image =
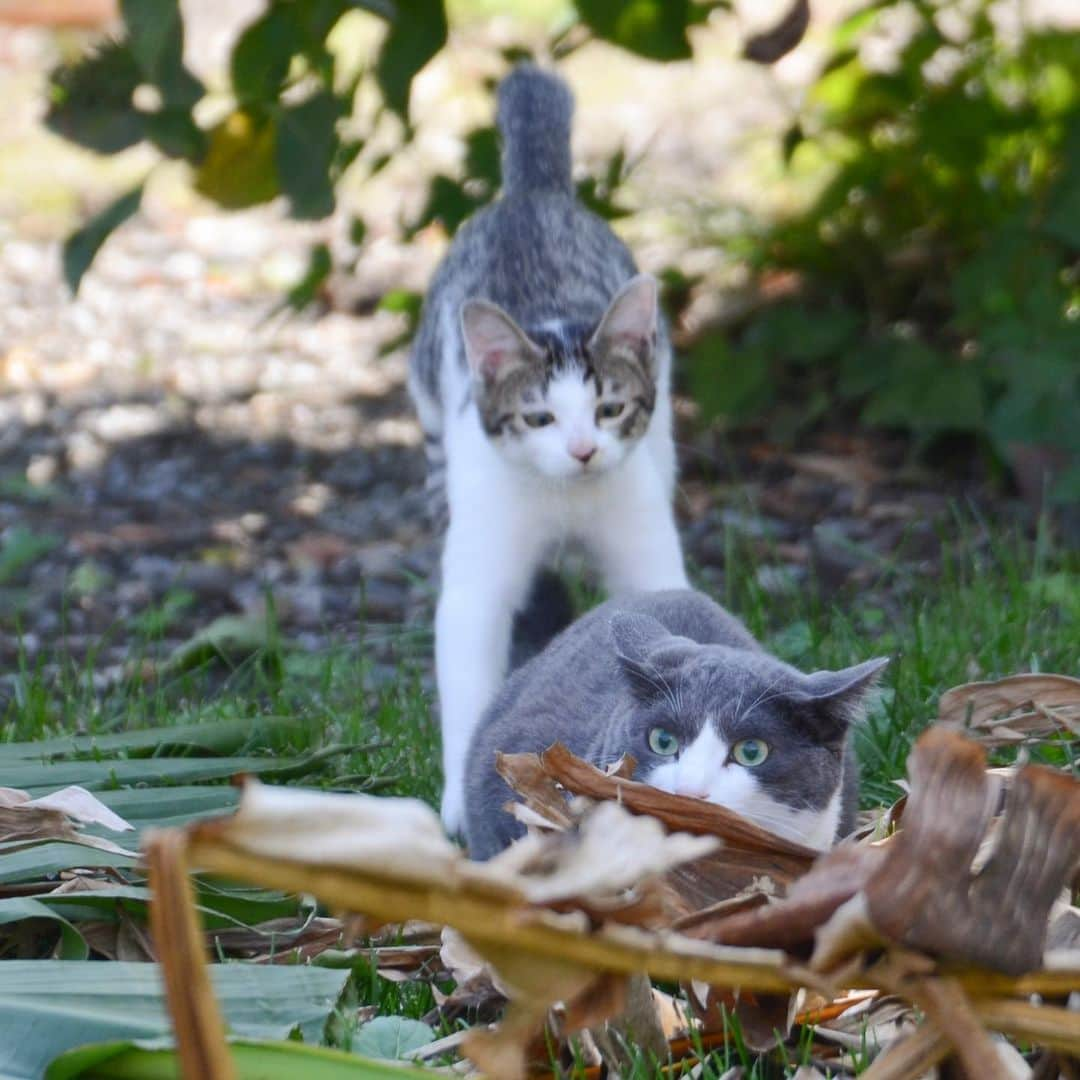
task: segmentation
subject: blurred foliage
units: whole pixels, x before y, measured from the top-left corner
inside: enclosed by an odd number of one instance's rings
[[[362,84],[374,83],[381,102],[369,126],[373,128],[387,111],[401,118],[401,146],[413,137],[408,114],[412,78],[447,42],[447,22],[443,0],[269,0],[265,10],[241,32],[232,49],[228,67],[229,112],[207,127],[196,120],[195,109],[208,91],[183,63],[184,26],[178,0],[122,0],[123,33],[72,63],[63,64],[51,74],[46,126],[69,140],[105,155],[149,141],[167,158],[187,160],[193,168],[195,190],[227,209],[242,209],[284,196],[295,219],[322,219],[335,210],[337,183],[363,150],[368,132],[357,132],[353,103]],[[658,60],[690,56],[686,30],[729,0],[579,0],[579,42],[591,34]],[[424,213],[406,228],[412,233],[438,219],[451,233],[472,212],[495,196],[500,175],[495,129],[484,128],[469,135],[464,178],[435,177]],[[69,239],[64,252],[65,278],[74,292],[108,234],[139,208],[142,183],[109,206]],[[387,31],[371,64],[356,71],[342,71],[328,39],[342,18],[356,9],[386,21]],[[313,249],[306,274],[285,300],[295,307],[311,301],[334,266],[328,248]],[[586,183],[582,196],[597,209],[617,214],[610,194],[622,175],[621,155],[603,177]],[[386,153],[367,165],[373,174],[392,156]],[[529,54],[511,48],[505,56],[511,62]],[[555,43],[563,54],[575,46]],[[363,231],[357,220],[351,232]]]
[[[992,21],[990,0],[873,0],[838,26],[824,70],[778,147],[793,174],[825,177],[813,205],[800,214],[736,239],[734,246],[756,272],[762,303],[731,333],[706,335],[690,351],[689,381],[705,417],[742,423],[767,415],[774,435],[789,438],[837,408],[854,411],[868,424],[911,430],[922,445],[947,432],[965,432],[1006,460],[1014,443],[1048,447],[1064,461],[1080,459],[1080,35],[1022,27],[1006,36]],[[398,148],[412,138],[408,109],[411,80],[448,39],[444,0],[274,0],[238,37],[229,59],[227,111],[209,124],[194,112],[207,90],[183,65],[183,26],[177,0],[123,0],[124,34],[53,73],[47,125],[79,144],[107,154],[149,141],[166,157],[191,162],[196,190],[225,208],[244,208],[283,196],[293,217],[318,220],[335,210],[337,187],[386,113],[400,118]],[[557,58],[595,37],[659,61],[690,56],[688,30],[731,0],[576,0],[577,19],[548,44]],[[432,178],[421,213],[401,226],[408,236],[436,222],[451,233],[499,190],[499,158],[496,131],[486,126],[468,134],[460,172]],[[106,208],[69,239],[64,252],[65,276],[74,290],[110,231],[139,209],[141,184]],[[344,70],[328,40],[341,18],[359,9],[388,24],[377,53],[356,70]],[[634,165],[620,152],[577,187],[582,202],[609,220],[622,216],[618,190]],[[744,56],[770,64],[798,43],[809,17],[805,0],[795,0],[783,21],[745,44]],[[298,308],[316,298],[335,265],[331,248],[319,243],[285,303]],[[908,32],[891,64],[867,65],[867,37],[902,15]],[[661,276],[674,309],[687,302],[694,284],[673,267]],[[1080,496],[1080,465],[1058,478],[1057,497]],[[354,113],[360,88],[377,91],[378,106],[365,122]],[[371,175],[393,158],[393,149],[362,162]],[[363,241],[364,223],[357,217],[349,231],[355,246]],[[528,56],[521,48],[508,48],[508,64]]]
[[[412,78],[445,43],[448,30],[442,0],[271,0],[264,11],[242,31],[232,50],[228,69],[232,104],[227,114],[207,128],[197,122],[194,111],[207,90],[183,64],[183,23],[177,0],[122,0],[123,35],[52,73],[47,127],[97,153],[115,153],[147,140],[167,158],[187,160],[193,167],[195,189],[225,208],[240,209],[284,196],[295,219],[321,219],[335,210],[337,182],[363,149],[365,139],[341,122],[352,116],[355,96],[365,80],[375,83],[382,99],[376,120],[387,110],[401,116],[408,139],[408,99]],[[341,72],[327,38],[341,19],[352,10],[364,10],[386,21],[389,26],[370,71]],[[137,209],[141,185],[108,207],[67,241],[64,256],[65,278],[74,291],[99,247],[111,230]],[[332,267],[326,248],[312,251],[307,274],[288,298],[291,303],[308,302]]]
[[[825,412],[847,402],[867,424],[910,430],[924,443],[945,432],[966,432],[1007,460],[1015,443],[1044,447],[1059,466],[1054,498],[1080,499],[1080,252],[1080,35],[1019,27],[1008,40],[991,18],[991,2],[933,4],[878,0],[839,25],[830,55],[800,118],[783,139],[782,150],[792,167],[832,171],[810,209],[749,239],[748,254],[765,292],[782,293],[784,298],[759,308],[731,335],[699,341],[692,369],[693,384],[706,414],[744,420],[751,414],[788,415],[776,405],[783,398],[799,400],[798,423],[811,424]],[[912,33],[886,70],[873,70],[864,62],[866,33],[903,9]]]

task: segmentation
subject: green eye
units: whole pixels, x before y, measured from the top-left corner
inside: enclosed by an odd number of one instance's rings
[[[732,755],[735,761],[744,767],[753,768],[763,763],[769,755],[769,745],[761,739],[750,738],[741,740],[735,743],[732,749]]]
[[[596,418],[599,420],[605,420],[614,419],[621,415],[625,408],[625,403],[621,402],[608,402],[598,405],[596,412]]]
[[[531,428],[541,428],[554,423],[555,417],[549,412],[537,412],[524,414],[523,415],[524,422]]]
[[[679,741],[677,736],[662,727],[656,727],[650,730],[648,738],[649,748],[655,753],[661,756],[671,756],[677,753],[679,748]]]

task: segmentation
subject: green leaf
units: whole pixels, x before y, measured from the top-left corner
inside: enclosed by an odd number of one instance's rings
[[[694,399],[699,403],[705,417],[709,419],[721,416],[742,420],[758,413],[772,401],[775,389],[771,363],[764,353],[755,349],[733,349],[718,335],[701,340],[691,351],[689,358],[689,378]]]
[[[65,281],[73,293],[77,293],[82,278],[102,245],[111,233],[135,213],[140,207],[144,184],[140,184],[117,199],[65,240],[62,251],[62,262]]]
[[[1049,493],[1049,501],[1057,505],[1074,507],[1080,503],[1080,464],[1074,464],[1067,468],[1054,480]]]
[[[295,895],[231,884],[225,885],[206,879],[195,878],[194,883],[197,893],[196,905],[203,925],[207,930],[234,927],[257,929],[259,924],[278,919],[296,917],[303,905]],[[46,914],[54,913],[74,924],[82,920],[105,921],[113,918],[121,911],[145,921],[152,894],[148,887],[137,885],[105,885],[99,881],[100,887],[85,891],[61,893],[44,891],[35,896],[35,903],[45,909]],[[287,947],[289,934],[278,929],[266,932],[267,944],[273,938],[279,947]],[[47,890],[55,889],[55,882],[42,886]]]
[[[330,1080],[431,1080],[443,1073],[377,1061],[369,1061],[339,1050],[291,1042],[258,1042],[231,1039],[230,1050],[238,1080]],[[79,1047],[58,1057],[44,1074],[44,1080],[73,1080],[79,1076],[88,1080],[175,1080],[180,1074],[177,1056],[174,1050],[138,1045],[129,1041]]]
[[[690,58],[692,53],[685,29],[690,21],[689,0],[576,0],[576,7],[583,21],[597,36],[650,59],[666,61]]]
[[[121,0],[121,11],[124,19],[131,51],[146,81],[157,87],[167,105],[190,107],[203,96],[204,87],[183,65],[184,28],[178,0]]]
[[[51,929],[59,929],[59,939],[56,950],[59,959],[76,961],[87,960],[89,949],[81,934],[68,920],[39,901],[28,897],[12,897],[0,900],[0,946],[5,957],[10,957],[14,952],[11,942],[4,940],[8,936],[4,928],[13,924],[38,923],[52,924]],[[0,964],[5,964],[5,971],[7,960],[1,960]],[[33,960],[37,957],[26,957]]]
[[[1072,247],[1075,251],[1080,251],[1080,115],[1070,124],[1063,152],[1063,168],[1049,199],[1044,227],[1046,231]]]
[[[13,850],[0,847],[0,885],[21,882],[41,881],[62,872],[76,868],[108,867],[115,868],[129,868],[136,864],[136,859],[73,843],[49,842]]]
[[[365,1057],[389,1060],[400,1060],[411,1051],[427,1045],[436,1039],[436,1034],[429,1026],[419,1021],[401,1016],[380,1016],[363,1025],[354,1037],[352,1044],[354,1052]]]
[[[145,118],[146,135],[162,153],[167,156],[197,163],[205,156],[208,145],[207,134],[195,123],[188,109],[167,107],[155,113],[147,114]]]
[[[197,758],[146,758],[133,760],[77,761],[63,761],[45,764],[26,762],[0,765],[0,786],[18,787],[38,795],[73,783],[97,792],[120,785],[186,782],[225,779],[242,772],[262,773],[284,771],[302,764],[307,758],[281,758],[267,756],[263,757]]]
[[[163,665],[164,670],[171,673],[190,670],[215,658],[221,658],[234,663],[273,646],[274,629],[266,615],[223,615],[214,620],[176,648]]]
[[[268,717],[251,717],[97,734],[79,735],[69,734],[41,740],[0,744],[0,766],[19,760],[44,760],[81,755],[123,752],[125,756],[161,755],[169,751],[194,749],[221,754],[232,753],[244,747],[267,744],[267,740],[296,726],[298,721],[291,717],[272,716]]]
[[[309,253],[308,265],[302,278],[286,294],[286,304],[295,310],[300,310],[312,302],[333,268],[331,253],[326,244],[320,243],[312,247]]]
[[[418,319],[422,306],[423,299],[421,294],[407,289],[397,289],[385,294],[379,302],[379,309],[395,313],[405,314],[411,322]]]
[[[187,820],[226,812],[236,807],[239,797],[238,790],[230,786],[218,785],[211,786],[177,785],[157,789],[133,788],[98,792],[97,797],[111,810],[140,830],[152,825],[164,827],[170,822],[179,819]]]
[[[275,125],[269,116],[259,111],[248,109],[236,109],[210,131],[207,151],[195,178],[195,189],[227,209],[241,209],[267,202],[280,192],[274,161]]]
[[[451,236],[462,223],[481,206],[480,200],[467,191],[464,184],[443,175],[436,175],[429,184],[427,201],[418,218],[409,225],[408,235],[412,235],[437,220]]]
[[[414,77],[443,46],[447,38],[447,24],[443,0],[397,0],[390,29],[382,47],[376,67],[376,77],[388,106],[407,120],[411,84]]]
[[[0,585],[7,584],[23,570],[34,564],[39,558],[56,548],[62,541],[58,535],[50,533],[37,533],[21,525],[16,525],[6,532],[0,545]]]
[[[896,349],[888,379],[871,398],[863,414],[865,421],[871,424],[904,428],[931,434],[947,431],[979,431],[984,424],[986,411],[984,383],[975,364],[955,361],[943,353],[917,342],[909,342]]]
[[[0,982],[0,1077],[34,1079],[44,1076],[48,1065],[63,1051],[92,1042],[159,1038],[171,1032],[158,965],[120,962],[94,963],[59,961],[3,961],[3,978]],[[230,1029],[247,1038],[285,1038],[296,1028],[308,1039],[317,1041],[349,975],[348,971],[312,967],[232,964],[211,966],[210,972],[217,997]],[[77,1075],[58,1071],[54,1076]]]
[[[194,879],[197,892],[196,905],[203,925],[206,930],[236,927],[253,929],[270,920],[295,917],[301,909],[300,900],[292,895],[235,885],[219,886],[207,880]],[[113,919],[120,910],[145,922],[152,893],[147,887],[134,885],[112,885],[74,893],[41,892],[34,900],[48,913],[54,913],[75,924],[82,920],[103,921]],[[268,947],[272,938],[280,949],[288,945],[288,933],[277,930],[266,932]]]
[[[781,147],[783,160],[786,165],[790,165],[793,157],[799,146],[807,139],[801,123],[796,122],[787,129],[782,138]]]
[[[853,341],[860,327],[860,318],[848,307],[811,307],[795,303],[781,303],[766,309],[758,316],[746,334],[746,344],[758,348],[763,353],[804,365],[817,364],[834,358]]]
[[[304,220],[324,218],[332,212],[335,205],[335,194],[330,170],[338,145],[336,126],[342,112],[342,103],[330,91],[320,91],[299,104],[283,108],[277,113],[277,130],[274,157],[281,189],[289,198],[293,216]]]
[[[293,56],[303,45],[296,5],[276,3],[244,30],[233,49],[230,62],[233,90],[240,105],[275,102],[287,76]]]
[[[61,65],[51,73],[48,90],[49,106],[44,122],[51,131],[81,146],[105,154],[115,153],[138,143],[144,138],[145,118],[134,108],[133,95],[142,78],[138,64],[126,43],[109,42],[73,63]]]

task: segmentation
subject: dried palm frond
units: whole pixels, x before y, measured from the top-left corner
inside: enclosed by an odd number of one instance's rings
[[[952,1053],[972,1075],[995,1075],[1001,1056],[988,1032],[999,1031],[1066,1054],[1080,1054],[1080,1015],[1059,1005],[1080,983],[1080,954],[1045,951],[1053,905],[1080,863],[1080,783],[1051,769],[1027,765],[1011,785],[989,855],[985,841],[998,809],[1000,781],[986,770],[982,749],[955,732],[937,728],[923,734],[909,761],[911,792],[899,831],[887,843],[848,845],[818,857],[715,806],[660,793],[619,776],[607,776],[559,748],[509,767],[535,795],[532,813],[563,831],[528,836],[488,864],[472,864],[445,838],[433,812],[416,801],[274,789],[250,782],[235,816],[151,836],[147,842],[156,897],[154,927],[181,1047],[206,1070],[221,1067],[214,1054],[221,1029],[202,997],[204,959],[191,934],[176,932],[195,916],[180,882],[190,866],[273,887],[312,893],[330,906],[385,921],[415,919],[451,926],[492,971],[511,1002],[497,1032],[470,1031],[462,1047],[489,1074],[509,1079],[524,1075],[530,1055],[543,1054],[542,1028],[555,1003],[560,1034],[617,1015],[630,999],[628,978],[642,973],[710,988],[705,1004],[737,990],[741,1009],[753,993],[762,1023],[787,1024],[792,993],[806,987],[818,991],[819,1012],[844,987],[882,994],[917,1007],[923,1023],[911,1011],[867,1076],[912,1077]],[[786,896],[730,899],[731,877],[719,877],[728,892],[697,913],[672,912],[663,899],[682,866],[724,855],[732,865],[755,854],[785,871]],[[599,800],[582,811],[549,784]],[[865,997],[845,1000],[840,1017]],[[1054,920],[1069,912],[1058,903]]]

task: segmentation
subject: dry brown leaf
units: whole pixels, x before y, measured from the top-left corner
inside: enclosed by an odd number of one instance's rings
[[[343,934],[342,921],[333,918],[309,917],[302,915],[282,917],[249,926],[234,926],[207,932],[207,938],[212,950],[232,956],[241,956],[258,963],[294,963],[298,960],[306,960],[328,949],[340,946]],[[380,950],[371,950],[377,957]]]
[[[995,681],[964,684],[946,691],[939,700],[939,722],[963,730],[989,747],[1014,745],[1048,738],[1056,734],[1067,733],[1074,737],[1080,736],[1080,680],[1066,675],[1033,673],[1014,675]]]
[[[1041,966],[1050,908],[1080,863],[1080,782],[1043,766],[1021,768],[1008,794],[997,845],[979,874],[973,878],[971,868],[998,798],[998,788],[986,772],[983,752],[977,745],[944,728],[932,728],[919,739],[908,763],[913,790],[904,817],[904,827],[889,846],[887,857],[866,888],[871,922],[890,939],[940,955],[1016,975]]]
[[[590,1027],[589,1033],[609,1076],[622,1076],[633,1068],[633,1055],[628,1051],[631,1047],[661,1060],[667,1055],[668,1046],[656,999],[647,975],[611,978],[607,983],[589,992],[587,999],[576,1001],[563,1019],[566,1028],[555,1027],[555,1032],[564,1040],[575,1031]]]
[[[70,786],[42,797],[32,798],[27,792],[12,788],[0,787],[0,842],[29,844],[52,840],[76,843],[128,857],[137,857],[137,852],[130,851],[105,838],[84,834],[78,828],[84,824],[98,824],[115,831],[133,830],[133,826],[117,815],[82,787]]]
[[[446,927],[443,931],[440,952],[440,958],[445,968],[452,976],[456,984],[472,986],[474,993],[487,984],[501,997],[508,998],[512,992],[505,986],[499,983],[498,976],[490,963],[479,953],[469,945],[464,936],[452,927]]]
[[[731,1014],[737,1018],[742,1038],[748,1047],[757,1052],[764,1052],[773,1048],[788,1035],[795,1018],[797,994],[756,994],[751,991],[711,986],[694,981],[684,987],[696,1014],[706,1032],[720,1032],[728,1029]]]
[[[990,1035],[978,1018],[963,990],[954,980],[946,978],[921,978],[908,985],[908,994],[925,1012],[929,1021],[947,1034],[962,1067],[968,1076],[990,1078],[998,1075],[1000,1062]]]
[[[726,835],[752,853],[808,866],[813,855],[709,804],[666,795],[622,778],[612,778],[557,749],[539,759],[545,773],[571,791],[606,800],[588,808],[574,830],[529,836],[488,864],[471,864],[444,837],[433,811],[410,800],[328,795],[249,784],[236,816],[179,831],[191,861],[211,871],[277,888],[312,893],[338,910],[363,912],[374,920],[420,919],[453,925],[485,964],[474,964],[476,980],[490,963],[513,1000],[498,1032],[470,1032],[465,1046],[474,1061],[499,1080],[521,1076],[536,1052],[549,1007],[563,1001],[565,1023],[594,1021],[618,1006],[616,987],[635,974],[739,988],[743,1007],[754,997],[763,1033],[786,1024],[788,993],[806,985],[832,997],[837,985],[897,992],[940,1018],[881,1057],[878,1075],[910,1077],[898,1069],[951,1051],[950,1040],[965,1039],[964,1055],[985,1065],[989,1060],[984,1027],[1034,1037],[1062,1052],[1080,1048],[1080,1015],[1009,999],[1032,993],[1061,996],[1080,984],[1080,957],[1048,954],[1046,968],[1017,978],[987,970],[987,945],[974,949],[975,927],[1016,929],[1031,895],[1036,911],[1048,895],[1038,934],[1023,926],[1022,956],[1035,938],[1039,957],[1050,906],[1077,860],[1080,824],[1076,782],[1053,771],[1029,766],[1016,775],[1001,822],[999,840],[978,877],[971,870],[999,801],[1000,781],[986,775],[978,748],[957,734],[936,728],[921,739],[910,761],[912,789],[900,833],[879,845],[849,845],[821,858],[785,898],[747,911],[753,891],[739,898],[740,911],[717,907],[692,927],[718,938],[809,946],[822,927],[865,924],[883,947],[870,966],[850,934],[835,954],[846,966],[823,977],[772,948],[733,947],[633,924],[652,918],[646,903],[663,877],[701,854],[711,835]],[[178,997],[178,1031],[199,1030],[190,995]],[[920,862],[937,880],[940,897],[911,877]],[[931,941],[924,909],[936,902],[943,925]],[[642,810],[658,805],[667,825],[690,828],[670,835]],[[761,1009],[768,994],[780,995],[783,1018]],[[950,866],[939,867],[942,853],[921,850],[931,842],[949,854]],[[1025,970],[1010,953],[1005,971]],[[951,958],[959,966],[945,971],[938,957]],[[1003,897],[1019,897],[1002,917]],[[164,955],[166,969],[179,963],[176,955]],[[885,903],[889,878],[900,880]],[[983,880],[1000,888],[996,899]]]
[[[637,814],[646,814],[664,822],[667,828],[721,838],[724,847],[700,858],[682,862],[669,873],[668,880],[678,899],[678,914],[688,914],[712,903],[754,890],[773,895],[785,891],[790,882],[808,869],[814,853],[764,830],[726,808],[700,800],[673,795],[628,779],[635,763],[625,755],[613,769],[603,772],[556,744],[543,755],[530,754],[500,755],[498,767],[504,779],[523,801],[509,804],[507,809],[527,825],[568,828],[582,817],[581,804],[569,805],[563,791],[596,799],[616,801]]]
[[[1048,929],[1046,945],[1047,952],[1058,950],[1073,950],[1080,951],[1080,908],[1060,901],[1053,907]]]
[[[526,1048],[538,1032],[537,1017],[530,1012],[518,1012],[511,1004],[497,1028],[472,1028],[466,1033],[462,1042],[462,1049],[484,1076],[504,1078],[508,1080],[521,1080],[526,1075],[527,1057]]]
[[[79,922],[79,930],[89,947],[109,960],[144,962],[156,962],[157,958],[152,939],[146,929],[121,911],[115,920],[95,922]]]
[[[971,1004],[984,1025],[1020,1039],[1049,1047],[1080,1061],[1080,1010],[1044,1005],[1034,1005],[1027,1001],[975,998]]]
[[[691,1020],[680,1000],[661,990],[653,988],[652,994],[656,1011],[665,1037],[668,1041],[678,1038],[684,1037],[689,1031],[691,1027]]]
[[[574,820],[568,809],[566,798],[554,780],[543,768],[537,755],[528,753],[508,754],[496,752],[496,769],[512,790],[520,796],[525,807],[553,826],[567,828],[573,825]]]
[[[976,876],[972,870],[999,800],[1000,781],[986,772],[984,753],[977,744],[943,728],[932,728],[920,738],[909,760],[912,790],[904,817],[904,828],[884,845],[842,846],[820,859],[814,870],[794,885],[786,901],[697,926],[694,931],[726,944],[767,944],[792,949],[817,936],[813,967],[827,971],[865,947],[890,941],[1013,974],[1038,968],[1042,960],[1050,908],[1080,862],[1080,783],[1049,769],[1031,765],[1021,770],[1011,785],[996,844]]]
[[[544,770],[570,792],[596,799],[615,800],[632,812],[656,818],[674,831],[719,838],[731,849],[788,857],[798,873],[804,872],[821,853],[771,833],[727,808],[704,800],[671,794],[642,783],[607,774],[574,755],[563,744],[555,744],[539,756]]]
[[[54,888],[48,891],[50,895],[60,895],[73,894],[111,889],[115,886],[115,882],[104,878],[92,877],[82,874],[78,874],[68,878]]]
[[[459,849],[448,840],[436,815],[420,800],[340,794],[302,789],[280,789],[248,779],[238,811],[230,816],[197,823],[192,832],[201,840],[220,839],[251,854],[326,866],[372,866],[396,880],[421,882],[454,877],[466,863]]]
[[[797,470],[819,479],[828,480],[854,488],[865,495],[866,490],[884,481],[886,475],[873,462],[862,456],[832,454],[823,452],[805,452],[786,455],[784,460]]]
[[[816,932],[813,952],[809,964],[815,971],[834,972],[860,954],[872,949],[884,947],[888,942],[874,925],[869,914],[867,898],[864,892],[860,891],[841,905]]]
[[[924,1076],[936,1065],[947,1057],[952,1049],[950,1042],[935,1024],[926,1021],[909,1036],[894,1043],[860,1075],[860,1080],[911,1080]]]
[[[512,881],[525,897],[535,905],[573,899],[606,911],[625,906],[624,895],[632,896],[677,865],[710,853],[718,846],[715,838],[668,832],[653,818],[631,815],[614,802],[602,802],[590,808],[572,838],[527,836],[483,864],[469,864],[480,879]]]
[[[871,846],[844,845],[821,857],[812,871],[794,883],[785,901],[732,915],[723,914],[716,920],[704,921],[694,928],[693,935],[729,945],[752,945],[778,947],[793,950],[812,942],[815,934],[837,911],[863,889],[886,856],[885,849]]]

